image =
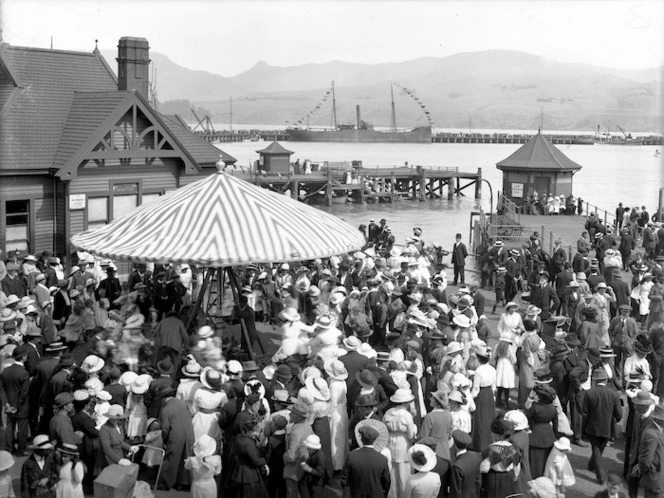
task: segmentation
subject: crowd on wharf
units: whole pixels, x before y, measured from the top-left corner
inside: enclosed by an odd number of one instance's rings
[[[477,274],[466,268],[469,255],[461,234],[449,238],[449,250],[426,241],[419,227],[398,246],[386,219],[359,226],[367,244],[356,252],[292,264],[278,262],[237,267],[238,297],[227,287],[217,313],[225,327],[189,320],[201,291],[203,269],[184,265],[136,263],[122,282],[113,261],[79,253],[74,265],[46,252],[40,255],[9,253],[0,265],[0,393],[3,427],[0,449],[0,496],[15,496],[7,471],[23,456],[20,494],[26,498],[79,497],[92,493],[94,479],[109,465],[129,465],[132,458],[151,479],[160,465],[158,489],[189,490],[194,497],[309,498],[335,483],[350,497],[562,497],[578,483],[568,457],[576,447],[592,447],[588,468],[605,489],[596,496],[616,496],[626,489],[629,496],[661,497],[664,493],[664,226],[652,220],[635,221],[623,210],[613,227],[590,215],[571,259],[559,240],[549,255],[536,232],[518,249],[494,239],[479,252]],[[621,476],[607,472],[605,447],[624,442]],[[263,329],[273,327],[280,338],[268,355],[254,356]],[[243,332],[239,341],[223,330],[240,321]],[[487,291],[494,291],[496,304],[487,311]]]

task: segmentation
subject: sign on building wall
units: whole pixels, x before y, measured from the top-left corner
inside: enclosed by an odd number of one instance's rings
[[[80,210],[86,208],[86,194],[70,194],[69,199],[69,210]]]
[[[511,195],[511,197],[516,198],[523,198],[524,184],[522,183],[512,183],[511,186],[512,190]]]

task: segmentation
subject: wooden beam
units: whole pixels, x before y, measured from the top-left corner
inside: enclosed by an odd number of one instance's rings
[[[150,150],[135,149],[131,150],[123,150],[101,151],[89,152],[83,160],[112,159],[134,159],[157,158],[178,158],[184,156],[180,152],[173,150]]]

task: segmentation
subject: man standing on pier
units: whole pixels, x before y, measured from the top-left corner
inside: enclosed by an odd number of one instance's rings
[[[466,246],[461,241],[462,237],[461,233],[457,233],[455,243],[453,247],[452,256],[453,269],[454,273],[453,285],[458,285],[459,279],[461,284],[465,284],[465,259],[468,255]]]

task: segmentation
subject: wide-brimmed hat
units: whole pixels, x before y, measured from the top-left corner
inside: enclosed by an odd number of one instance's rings
[[[638,340],[634,342],[634,348],[635,352],[643,355],[647,355],[652,353],[653,351],[652,345],[645,346]]]
[[[53,446],[48,435],[39,434],[33,438],[32,444],[31,444],[26,447],[30,450],[48,450],[53,449]]]
[[[637,405],[651,405],[655,403],[655,402],[650,393],[644,390],[639,390],[636,394],[632,399],[632,402]]]
[[[148,378],[143,376],[139,375],[131,386],[131,392],[135,394],[144,394],[148,390],[150,383]]]
[[[515,431],[524,430],[528,429],[529,425],[528,420],[526,416],[522,411],[518,410],[510,410],[504,414],[504,419],[512,423]]]
[[[437,458],[435,452],[428,446],[421,444],[414,444],[408,451],[409,462],[412,468],[420,472],[429,472],[434,468],[437,462]],[[420,462],[418,457],[420,453],[424,460]],[[418,458],[417,462],[414,458]]]
[[[373,440],[372,445],[375,451],[380,452],[387,447],[389,440],[389,432],[386,425],[382,421],[371,418],[367,419],[364,419],[357,423],[354,430],[355,438],[359,447],[363,447],[362,438],[362,434],[369,435]]]
[[[410,389],[404,388],[400,388],[390,397],[390,401],[397,404],[406,403],[413,401],[414,397]]]
[[[194,454],[199,458],[203,458],[211,456],[215,454],[216,450],[216,442],[210,435],[204,434],[197,438],[194,444],[193,449]]]
[[[291,368],[285,364],[280,364],[277,368],[274,375],[276,379],[285,383],[291,380],[293,376]]]
[[[357,350],[357,352],[363,356],[364,356],[369,359],[377,358],[377,353],[373,347],[368,343],[362,343],[362,344]]]
[[[129,391],[131,387],[135,381],[138,376],[138,374],[134,372],[130,371],[125,371],[127,372],[122,373],[118,382],[122,385]]]
[[[62,443],[56,447],[56,451],[66,454],[74,456],[78,456],[79,455],[78,448],[75,444],[67,443],[62,442],[64,443]]]
[[[317,400],[322,401],[330,401],[330,391],[326,381],[322,378],[316,377],[308,377],[305,382],[305,385],[310,394]]]
[[[121,405],[114,404],[110,406],[105,415],[105,417],[111,420],[117,420],[127,418]]]
[[[448,401],[454,401],[460,404],[464,404],[465,402],[463,396],[463,395],[459,390],[453,389],[448,395]]]
[[[660,404],[658,404],[658,406],[657,404],[651,413],[650,412],[649,418],[656,420],[663,421],[664,421],[664,406]]]
[[[356,373],[355,377],[358,382],[363,388],[367,389],[375,387],[378,383],[378,379],[370,370],[366,369]]]
[[[254,360],[250,360],[248,361],[243,362],[243,372],[254,372],[259,370],[259,368]]]
[[[307,404],[297,398],[293,403],[291,407],[291,414],[298,415],[302,417],[307,417],[309,413],[309,408]]]
[[[554,442],[554,446],[559,450],[564,452],[568,452],[571,451],[571,445],[570,440],[566,437],[560,437],[559,439]]]
[[[356,350],[359,348],[362,343],[362,341],[356,337],[354,336],[349,336],[343,340],[343,344],[349,351]]]
[[[448,344],[446,348],[446,352],[448,355],[463,351],[463,345],[456,341],[453,341]]]
[[[292,404],[293,402],[288,391],[284,389],[278,389],[273,392],[271,399],[274,402],[285,404]]]
[[[345,366],[342,362],[335,358],[331,358],[324,362],[324,369],[328,376],[333,379],[338,380],[344,380],[348,378],[348,372]]]
[[[95,373],[101,370],[105,365],[105,361],[101,358],[95,355],[88,355],[84,360],[81,367],[89,373]]]
[[[540,308],[532,304],[527,307],[526,311],[526,315],[534,316],[538,315],[542,312],[541,308]]]
[[[219,391],[223,383],[221,375],[218,371],[213,368],[208,366],[203,369],[200,375],[200,380],[203,385],[210,390]]]
[[[593,381],[595,381],[599,382],[608,380],[608,374],[605,369],[604,367],[600,367],[593,369],[591,377]]]
[[[627,376],[625,378],[626,383],[631,384],[640,384],[646,378],[644,373],[639,371],[634,370],[629,372]]]
[[[613,358],[617,356],[614,352],[612,348],[600,348],[600,358]]]
[[[48,344],[48,346],[43,350],[46,352],[53,352],[65,350],[67,349],[67,347],[63,342],[59,341],[55,341]]]
[[[565,343],[569,346],[573,347],[575,346],[579,346],[581,343],[576,333],[568,333],[565,337]]]
[[[0,451],[0,471],[4,471],[10,468],[15,464],[15,461],[10,452],[4,451]]]
[[[470,318],[463,314],[455,315],[452,321],[458,326],[462,328],[469,328],[471,324]]]
[[[183,376],[190,378],[199,378],[201,373],[202,369],[201,365],[195,360],[191,360],[181,369]]]
[[[199,339],[206,339],[211,337],[215,335],[214,329],[207,325],[202,327],[197,331],[197,335]]]
[[[279,315],[280,318],[286,321],[295,322],[299,321],[301,319],[301,315],[298,313],[296,309],[292,307],[288,307],[283,310]]]
[[[15,312],[8,308],[4,308],[0,314],[0,323],[6,323],[15,320],[17,315]]]
[[[446,400],[447,394],[443,391],[437,391],[431,393],[431,397],[435,399],[437,403],[441,405],[441,407],[443,407],[447,404]]]
[[[160,373],[164,375],[170,375],[174,372],[174,367],[169,355],[166,355],[162,360],[157,363],[157,368]]]

